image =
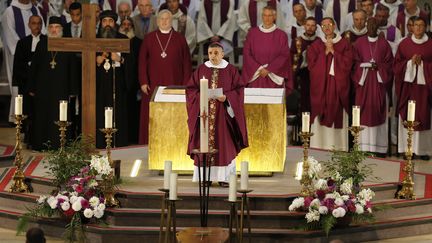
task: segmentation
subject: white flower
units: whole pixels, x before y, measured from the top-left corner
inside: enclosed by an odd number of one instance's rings
[[[341,198],[345,201],[349,200],[349,196],[347,195],[342,195]]]
[[[79,199],[75,201],[72,205],[72,209],[77,212],[78,211],[80,211],[82,209],[81,200]]]
[[[47,199],[47,196],[43,195],[42,195],[37,199],[37,203],[39,204],[43,204]]]
[[[292,203],[289,207],[289,210],[292,211],[296,210],[296,209],[304,206],[304,198],[300,197],[295,199],[294,199]]]
[[[74,195],[72,196],[71,196],[69,201],[70,201],[71,204],[75,203],[77,201],[78,197]]]
[[[94,188],[98,186],[98,182],[95,180],[91,180],[89,184],[87,185],[91,188]]]
[[[315,189],[318,190],[326,190],[328,188],[327,183],[328,182],[324,179],[320,179],[316,182],[315,187]]]
[[[318,175],[322,168],[321,164],[311,156],[308,157],[309,168],[308,173],[310,177],[314,177]]]
[[[104,211],[106,207],[105,204],[101,203],[102,204],[99,204],[97,208],[98,208],[98,210]]]
[[[312,200],[309,207],[312,208],[319,208],[320,204],[320,200],[319,199],[316,199]]]
[[[103,210],[95,209],[93,212],[94,216],[99,219],[100,218],[104,215],[104,211]]]
[[[73,196],[77,197],[78,195],[79,194],[75,191],[69,194],[71,198]]]
[[[367,205],[366,204],[366,200],[362,199],[358,201],[360,202],[359,203],[363,206]]]
[[[105,156],[101,157],[97,156],[92,156],[91,162],[90,165],[91,168],[96,170],[100,175],[109,175],[112,171],[112,169],[109,162],[107,157]]]
[[[336,198],[335,200],[335,204],[338,206],[343,206],[344,204],[344,202],[342,198]]]
[[[372,208],[367,208],[367,211],[370,213],[372,213]]]
[[[325,199],[331,198],[329,199],[335,199],[336,197],[337,196],[333,193],[329,193],[325,195]]]
[[[336,218],[340,218],[345,216],[346,212],[346,210],[344,208],[340,207],[337,208],[332,211],[332,215]]]
[[[61,202],[61,207],[63,211],[68,211],[70,208],[70,203],[66,201],[62,203]]]
[[[47,199],[47,202],[51,208],[52,209],[56,209],[57,207],[58,201],[55,197],[51,196]]]
[[[99,198],[94,196],[91,198],[90,198],[89,202],[92,207],[94,208],[98,206],[99,204]]]
[[[356,209],[356,213],[359,214],[363,214],[364,212],[364,207],[361,205],[357,204],[355,205]]]
[[[328,208],[325,206],[320,206],[319,209],[319,213],[322,214],[327,214],[328,212]]]
[[[93,217],[93,211],[91,209],[87,208],[88,209],[85,209],[83,213],[86,218],[90,218]]]
[[[338,173],[340,172],[335,172],[335,174],[331,177],[335,180],[338,181],[342,180],[342,178],[340,174]]]
[[[319,211],[315,210],[308,212],[305,217],[306,218],[308,223],[315,221],[319,221],[320,217],[320,215]]]
[[[68,197],[64,195],[58,194],[56,197],[56,199],[63,199],[65,201],[69,201],[69,198]]]
[[[351,194],[352,192],[353,183],[352,178],[348,178],[350,179],[345,180],[340,187],[341,192],[345,194]]]
[[[363,199],[367,201],[370,201],[375,195],[375,193],[369,188],[365,189],[364,189],[359,192],[357,196],[359,199]]]

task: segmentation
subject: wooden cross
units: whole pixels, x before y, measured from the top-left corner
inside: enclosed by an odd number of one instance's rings
[[[96,38],[96,17],[97,5],[86,3],[82,5],[82,38],[48,38],[48,50],[51,51],[78,52],[82,52],[82,133],[95,139],[96,131],[96,110],[95,106],[96,102],[96,52],[124,52],[128,53],[130,48],[130,41],[127,39],[106,39]]]

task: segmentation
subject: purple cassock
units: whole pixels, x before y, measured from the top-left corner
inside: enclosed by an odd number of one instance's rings
[[[246,126],[244,110],[244,85],[241,81],[238,71],[233,65],[229,64],[224,68],[217,68],[218,73],[217,88],[223,88],[223,94],[227,97],[225,102],[215,101],[215,107],[212,108],[211,102],[209,106],[209,144],[212,144],[212,136],[214,136],[214,148],[218,150],[212,162],[212,166],[228,166],[241,150],[248,146],[247,130]],[[209,79],[209,88],[211,87],[212,79],[212,75],[215,69],[202,64],[196,70],[187,84],[186,97],[188,117],[189,139],[187,152],[195,162],[195,166],[198,166],[196,157],[191,154],[191,150],[200,148],[200,123],[199,119],[200,103],[200,80],[203,76]],[[212,109],[215,109],[214,118],[212,121]]]
[[[310,45],[307,51],[308,66],[310,73],[310,83],[311,87],[310,91],[311,103],[311,121],[314,121],[316,116],[320,116],[320,124],[327,127],[342,128],[343,118],[343,110],[349,112],[349,107],[350,75],[353,61],[352,46],[348,40],[337,35],[333,40],[334,54],[325,54],[325,40],[319,39]],[[334,75],[330,74],[332,62],[333,64]]]
[[[188,46],[185,37],[172,29],[169,34],[164,34],[159,30],[154,31],[146,35],[141,45],[138,63],[138,71],[140,86],[145,84],[149,85],[150,89],[149,96],[142,93],[140,122],[140,129],[139,144],[148,144],[149,109],[150,97],[157,86],[184,85],[190,77],[192,68],[191,65],[191,59]],[[163,53],[161,46],[165,47],[166,56],[161,54]]]
[[[393,79],[393,73],[392,69],[393,59],[392,51],[390,46],[384,37],[379,37],[373,38],[374,41],[369,41],[370,37],[364,36],[358,39],[354,45],[354,68],[352,74],[352,78],[355,95],[355,105],[361,106],[361,124],[370,127],[381,125],[386,121],[388,104],[387,106],[387,95],[391,95],[391,91]],[[376,64],[376,68],[366,68],[365,66],[371,67],[373,62]]]
[[[268,33],[262,32],[258,26],[250,29],[247,35],[243,50],[243,57],[244,63],[242,73],[242,80],[249,88],[286,88],[286,94],[289,94],[293,87],[293,82],[291,62],[290,52],[288,44],[288,39],[286,33],[277,28]],[[267,64],[266,70],[284,79],[281,84],[275,83],[269,76],[263,77],[258,76],[254,81],[250,82],[258,68]]]
[[[413,41],[413,36],[403,39],[399,45],[395,58],[394,67],[396,93],[398,102],[397,107],[397,114],[399,114],[403,120],[407,120],[407,114],[408,100],[416,100],[416,109],[415,120],[420,122],[420,125],[414,127],[416,131],[422,131],[431,129],[431,124],[432,85],[432,40],[427,38],[426,33],[423,37],[424,43],[418,44]],[[414,71],[415,77],[411,80],[406,78],[407,66],[408,63],[414,54],[421,55],[424,75],[424,80],[419,78],[420,70],[418,66],[414,65],[417,70]]]

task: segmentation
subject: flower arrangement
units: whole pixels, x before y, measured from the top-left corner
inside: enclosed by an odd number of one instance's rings
[[[28,214],[26,214],[26,218],[49,217],[58,216],[70,222],[66,226],[65,239],[72,243],[77,238],[80,242],[85,240],[83,229],[83,224],[92,220],[97,222],[103,218],[106,207],[105,200],[101,187],[96,179],[99,176],[103,178],[111,173],[112,169],[107,158],[98,156],[92,156],[90,163],[82,168],[79,173],[71,177],[67,183],[63,191],[57,192],[52,195],[42,195],[37,200],[37,204],[34,208],[30,209]],[[18,231],[24,229],[26,222],[25,218],[22,218],[24,222],[18,226]]]
[[[372,209],[372,205],[371,201],[375,194],[371,189],[363,189],[357,194],[353,193],[353,183],[352,179],[342,180],[337,180],[333,178],[321,179],[317,180],[314,186],[315,192],[313,196],[295,198],[289,208],[290,211],[303,211],[307,212],[305,216],[309,229],[317,229],[321,228],[328,234],[333,227],[344,217],[352,218],[355,221],[373,220]]]
[[[371,200],[375,195],[373,191],[368,188],[361,189],[361,183],[368,177],[373,177],[371,165],[366,165],[361,162],[367,157],[367,153],[355,149],[350,152],[333,151],[330,161],[325,161],[324,167],[312,157],[308,157],[309,167],[308,175],[311,179],[315,190],[312,196],[295,198],[289,207],[289,211],[301,211],[306,212],[305,218],[306,224],[304,228],[309,229],[322,229],[328,234],[333,227],[344,224],[348,225],[351,221],[358,222],[373,221],[374,217]],[[321,178],[322,173],[325,177]],[[324,172],[320,171],[325,168]]]

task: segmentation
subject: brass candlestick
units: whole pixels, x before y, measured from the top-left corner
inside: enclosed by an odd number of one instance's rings
[[[352,126],[348,128],[351,133],[353,137],[353,149],[358,151],[360,149],[359,144],[359,136],[361,131],[364,130],[364,127],[358,126]]]
[[[29,192],[29,188],[28,187],[24,182],[25,177],[22,169],[23,167],[23,158],[21,154],[22,147],[21,142],[21,129],[22,121],[28,117],[25,115],[15,115],[16,133],[16,143],[15,147],[16,153],[14,164],[16,168],[16,170],[13,177],[13,182],[9,190],[11,192]]]
[[[303,164],[302,177],[300,181],[302,188],[300,194],[300,195],[304,197],[313,195],[314,191],[312,184],[312,179],[309,175],[308,170],[309,172],[308,151],[310,138],[314,135],[310,132],[301,132],[300,135],[301,139],[303,143]]]
[[[237,190],[237,192],[242,194],[241,200],[240,217],[240,227],[238,235],[238,242],[242,243],[243,241],[244,221],[245,223],[244,217],[245,211],[246,209],[246,222],[248,229],[248,235],[249,243],[251,243],[251,223],[250,214],[249,199],[247,195],[249,193],[253,191],[254,190],[250,190],[246,189],[247,190],[239,189],[241,190]]]
[[[111,149],[112,137],[115,132],[117,132],[117,128],[104,128],[99,130],[105,133],[106,145],[106,152],[108,160],[112,169],[113,169],[111,173],[105,178],[104,183],[104,196],[106,200],[106,205],[109,207],[117,207],[119,206],[119,202],[114,196],[115,192],[114,185],[114,170],[113,161],[111,157]]]
[[[407,129],[408,131],[407,145],[407,149],[405,153],[406,157],[406,162],[403,170],[406,174],[402,183],[402,189],[398,192],[397,197],[397,198],[402,199],[408,199],[412,200],[416,199],[416,197],[414,191],[413,172],[414,166],[412,160],[413,151],[412,150],[412,136],[414,131],[414,127],[418,125],[420,123],[416,121],[404,121],[403,124]]]
[[[169,189],[167,189],[161,188],[163,189],[159,189],[159,191],[163,192],[161,204],[161,209],[160,226],[159,239],[159,243],[162,243],[163,241],[162,232],[165,230],[167,233],[167,230],[169,229],[165,228],[167,219],[165,218],[167,217],[166,210],[168,210],[169,206],[169,200],[168,202],[169,194]]]
[[[71,125],[71,122],[65,121],[57,121],[53,122],[58,126],[59,126],[60,136],[59,134],[60,140],[60,152],[63,152],[66,144],[67,138],[66,140],[66,135],[67,127]]]

